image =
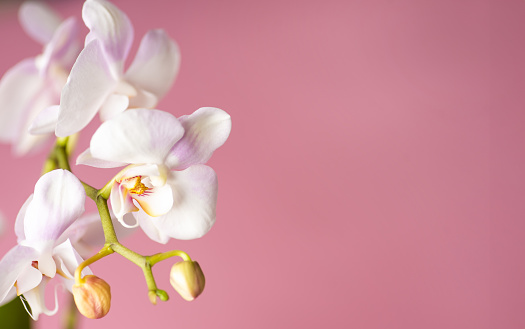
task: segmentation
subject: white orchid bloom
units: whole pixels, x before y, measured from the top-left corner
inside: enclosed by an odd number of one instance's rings
[[[71,225],[84,211],[85,191],[79,180],[71,172],[59,169],[48,173],[41,177],[35,186],[34,194],[28,198],[18,214],[15,225],[15,232],[19,243],[7,253],[0,262],[0,304],[6,303],[15,295],[22,295],[31,308],[32,318],[36,320],[40,314],[53,315],[58,309],[55,290],[55,307],[52,311],[46,307],[44,297],[47,282],[58,274],[62,277],[67,288],[71,290],[74,281],[73,277],[75,269],[81,263],[82,259],[64,234]],[[84,274],[92,274],[88,268]]]
[[[48,139],[49,135],[31,135],[28,131],[35,117],[42,111],[51,105],[58,104],[62,88],[66,82],[67,76],[80,50],[80,43],[78,39],[79,24],[73,17],[62,22],[59,16],[43,3],[37,2],[26,2],[21,7],[19,13],[19,19],[23,28],[31,37],[44,46],[43,53],[33,58],[28,58],[20,62],[5,73],[0,83],[0,142],[13,144],[13,152],[17,155],[23,155],[35,149]]]
[[[60,137],[69,136],[83,129],[100,110],[100,119],[104,121],[129,108],[154,108],[159,100],[165,95],[173,83],[180,65],[180,52],[175,42],[162,30],[151,30],[143,38],[133,62],[125,73],[124,64],[133,41],[133,28],[127,16],[110,2],[103,0],[87,0],[84,4],[82,14],[83,20],[90,31],[86,38],[85,46],[74,65],[61,95],[59,108],[51,108],[40,118],[35,130],[44,131],[55,128],[55,134]]]
[[[169,113],[157,110],[141,109],[128,110],[101,125],[92,137],[89,148],[79,156],[76,163],[105,168],[129,165],[116,176],[110,195],[111,204],[117,218],[125,225],[123,215],[132,211],[140,226],[151,239],[164,244],[171,238],[184,239],[195,239],[207,233],[215,221],[215,212],[217,193],[217,178],[213,169],[205,165],[214,151],[224,143],[228,137],[231,129],[231,117],[225,112],[216,108],[202,108],[189,115],[178,119]]]

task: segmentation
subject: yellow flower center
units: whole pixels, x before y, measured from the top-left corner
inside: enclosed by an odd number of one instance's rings
[[[142,196],[146,194],[150,188],[149,188],[141,182],[141,176],[133,176],[135,177],[126,178],[124,184],[128,189],[130,193]]]

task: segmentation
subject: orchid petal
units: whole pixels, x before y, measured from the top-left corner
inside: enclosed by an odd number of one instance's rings
[[[61,273],[70,279],[74,279],[74,274],[76,269],[83,261],[82,257],[79,254],[74,248],[70,240],[69,239],[54,248],[54,258],[57,264],[57,268],[63,273]],[[86,267],[82,272],[84,275],[93,273]]]
[[[79,180],[69,171],[59,169],[50,172],[42,176],[36,183],[32,202],[28,205],[24,222],[24,229],[26,240],[30,243],[41,241],[45,241],[56,240],[64,231],[71,224],[84,212],[85,191]]]
[[[20,62],[5,73],[0,83],[0,141],[5,142],[16,142],[23,126],[25,117],[28,116],[34,96],[38,94],[43,87],[45,81],[40,77],[33,58],[29,58]]]
[[[21,5],[19,12],[19,20],[26,33],[36,41],[44,45],[51,41],[54,33],[60,24],[62,20],[49,6],[41,2],[35,2],[26,2]]]
[[[151,109],[155,107],[159,101],[157,97],[152,93],[148,91],[142,89],[138,89],[137,94],[133,97],[129,99],[129,108],[147,108]]]
[[[159,243],[165,244],[169,241],[170,237],[164,231],[156,227],[154,223],[156,219],[149,216],[143,212],[132,213],[137,220],[141,228],[144,232],[150,239]]]
[[[36,249],[40,254],[36,261],[38,262],[38,268],[41,273],[46,276],[52,278],[55,276],[57,268],[56,262],[53,258],[53,241],[44,241],[39,243],[30,242],[30,246]]]
[[[102,228],[100,218],[98,213],[94,213],[82,216],[66,229],[55,244],[60,245],[66,241],[69,240],[79,254],[88,257],[93,253],[92,247],[101,247],[104,243],[104,237]],[[93,244],[85,243],[84,240],[87,234],[97,236],[97,241]]]
[[[16,139],[13,143],[13,150],[16,156],[24,155],[32,151],[37,150],[39,146],[43,145],[44,142],[48,140],[51,135],[31,135],[29,132],[30,125],[40,110],[47,108],[52,104],[58,102],[58,93],[56,93],[52,90],[52,86],[46,85],[36,94],[32,95],[30,106],[26,109],[26,113],[23,114],[24,118],[23,124]]]
[[[173,238],[184,240],[195,239],[201,237],[209,231],[215,222],[215,212],[217,196],[217,178],[215,173],[212,168],[204,165],[194,165],[183,171],[171,171],[167,182],[172,186],[174,202],[172,209],[165,215],[158,217],[149,217],[153,224],[165,234]],[[138,215],[140,224],[147,215],[141,212]]]
[[[139,176],[142,177],[147,177],[147,178],[153,187],[163,186],[166,182],[169,169],[163,165],[152,164],[150,165],[138,165],[130,166],[124,171],[120,173],[117,177],[118,180],[123,180],[128,179]]]
[[[134,204],[129,192],[125,187],[120,184],[115,183],[112,188],[110,195],[110,200],[113,212],[121,224],[125,227],[132,228],[137,226],[131,226],[126,223],[123,218],[125,214],[139,210]]]
[[[42,272],[34,267],[32,266],[27,266],[23,270],[18,277],[16,286],[17,290],[17,294],[19,295],[23,294],[39,285],[42,280]]]
[[[15,223],[15,233],[17,237],[17,242],[19,242],[25,240],[24,225],[24,219],[27,209],[28,206],[32,200],[33,196],[34,195],[30,195],[26,201],[25,201],[20,210],[17,216]]]
[[[184,132],[182,127],[177,119],[169,113],[157,110],[139,109],[132,109],[124,112],[113,119],[103,123],[94,134],[91,140],[90,148],[93,157],[104,160],[116,162],[124,162],[134,164],[148,163],[157,164],[162,164],[169,151],[172,147],[182,136]]]
[[[123,162],[115,162],[98,159],[92,156],[90,148],[88,148],[77,157],[76,164],[86,165],[98,168],[112,168],[119,167],[127,165],[127,163]]]
[[[45,290],[47,283],[49,279],[44,277],[40,284],[33,289],[27,292],[23,296],[25,301],[30,305],[31,311],[30,315],[33,320],[38,320],[40,314],[44,314],[50,316],[54,315],[58,310],[58,306],[57,287],[55,287],[54,295],[55,297],[55,307],[52,311],[48,309],[45,304]]]
[[[29,128],[29,132],[32,134],[46,134],[53,133],[55,129],[58,119],[59,107],[58,105],[54,105],[45,108],[36,116]]]
[[[83,129],[93,118],[109,94],[111,94],[118,82],[112,75],[102,52],[101,46],[99,40],[93,40],[83,49],[73,67],[67,82],[62,91],[60,103],[59,117],[55,132],[58,137],[65,137],[71,135]]]
[[[3,300],[0,301],[0,306],[2,306],[8,303],[17,297],[16,288],[14,285],[9,291]]]
[[[108,1],[100,0],[87,0],[84,4],[82,12],[82,17],[86,25],[91,30],[86,39],[86,44],[95,38],[101,40],[106,54],[112,62],[121,67],[129,52],[133,39],[133,28],[129,19],[122,11]]]
[[[113,118],[128,108],[129,103],[129,99],[127,96],[115,94],[112,94],[107,97],[106,101],[102,105],[99,112],[101,121],[105,121],[109,120]]]
[[[70,17],[61,24],[58,27],[53,35],[52,39],[46,45],[41,60],[42,70],[47,72],[50,64],[61,64],[61,66],[69,68],[73,63],[78,55],[80,49],[78,41],[79,27],[78,21],[74,17]]]
[[[227,113],[220,109],[207,107],[199,109],[189,116],[184,116],[179,119],[185,130],[184,136],[173,147],[167,160],[168,168],[180,170],[185,169],[194,164],[203,164],[207,162],[217,148],[224,144],[230,134],[231,128],[231,118]]]
[[[162,30],[150,30],[143,38],[134,60],[125,75],[126,79],[136,86],[153,93],[159,100],[165,95],[171,87],[179,70],[180,62],[180,52],[176,43]]]
[[[37,252],[34,248],[18,245],[17,245],[5,254],[5,255],[0,262],[0,301],[3,301],[12,288],[20,274],[26,269],[24,268],[31,266],[32,261],[39,257]]]
[[[172,208],[173,204],[173,195],[171,187],[167,184],[163,185],[165,186],[154,187],[149,190],[145,193],[141,195],[137,194],[131,195],[139,204],[142,209],[149,215],[153,217],[157,217],[165,214]],[[147,183],[145,180],[144,182],[146,185]]]

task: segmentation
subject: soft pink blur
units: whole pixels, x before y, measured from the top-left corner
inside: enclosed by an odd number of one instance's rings
[[[140,252],[149,253],[178,248],[185,250],[202,265],[207,280],[205,293],[194,302],[185,302],[170,288],[168,280],[169,262],[155,267],[159,286],[170,292],[171,301],[150,306],[141,270],[114,254],[91,268],[112,285],[112,311],[103,320],[82,320],[81,328],[309,328],[470,329],[525,328],[525,1],[442,0],[296,1],[201,1],[113,1],[128,14],[136,27],[136,43],[149,28],[163,28],[177,41],[182,49],[182,68],[174,87],[159,107],[177,115],[188,114],[203,106],[215,106],[230,112],[234,125],[229,141],[214,154],[210,165],[217,171],[220,185],[216,224],[210,233],[200,240],[156,245],[139,232],[126,243]],[[14,244],[12,228],[16,214],[37,180],[44,153],[27,159],[11,160],[8,146],[0,147],[3,173],[0,208],[11,221],[0,245],[3,252]],[[40,48],[25,36],[16,20],[14,7],[0,12],[1,73],[21,59],[36,54]],[[110,177],[110,171],[74,168],[82,179],[99,187]],[[80,15],[81,1],[51,2],[64,15]],[[43,316],[38,328],[56,328],[61,318]],[[87,133],[79,148],[87,146]]]

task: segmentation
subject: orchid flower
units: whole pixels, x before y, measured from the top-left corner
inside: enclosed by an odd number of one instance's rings
[[[82,259],[73,247],[69,239],[64,234],[69,226],[84,212],[85,192],[79,180],[71,172],[59,169],[48,173],[41,177],[35,186],[34,192],[23,205],[16,219],[15,228],[18,244],[7,253],[0,262],[0,303],[8,302],[14,295],[22,295],[31,308],[31,317],[36,320],[40,314],[53,315],[58,309],[55,289],[55,307],[52,311],[46,307],[44,297],[47,283],[58,274],[62,277],[67,288],[71,290],[73,283],[73,274]],[[84,274],[92,274],[87,268]]]
[[[100,112],[100,119],[104,121],[129,108],[153,108],[167,92],[173,83],[179,68],[180,56],[178,46],[161,30],[151,30],[143,38],[133,62],[125,73],[124,64],[133,41],[133,28],[127,16],[110,2],[103,0],[87,0],[84,4],[82,14],[83,20],[90,31],[86,37],[85,46],[74,65],[61,95],[59,106],[51,107],[37,119],[32,129],[35,132],[48,132],[54,129],[57,136],[62,137],[71,135],[81,130]]]
[[[25,30],[31,37],[44,46],[43,53],[35,57],[23,60],[6,72],[0,82],[0,141],[13,144],[13,152],[17,155],[23,155],[35,149],[48,139],[49,135],[31,135],[28,130],[34,118],[43,110],[50,106],[58,103],[62,88],[66,82],[68,74],[80,50],[80,44],[77,39],[79,27],[77,21],[72,17],[62,22],[59,16],[43,3],[35,2],[26,2],[20,7],[19,16],[20,22]]]
[[[92,137],[89,148],[78,157],[77,163],[102,168],[116,167],[128,165],[115,177],[110,196],[111,205],[118,219],[125,225],[123,215],[132,211],[136,221],[150,238],[161,243],[166,243],[170,238],[185,239],[195,239],[207,233],[214,223],[217,192],[217,178],[213,169],[205,165],[214,151],[224,143],[228,137],[231,129],[231,119],[227,113],[217,108],[201,108],[188,116],[183,116],[178,119],[169,113],[157,110],[141,109],[128,110],[101,125]]]

